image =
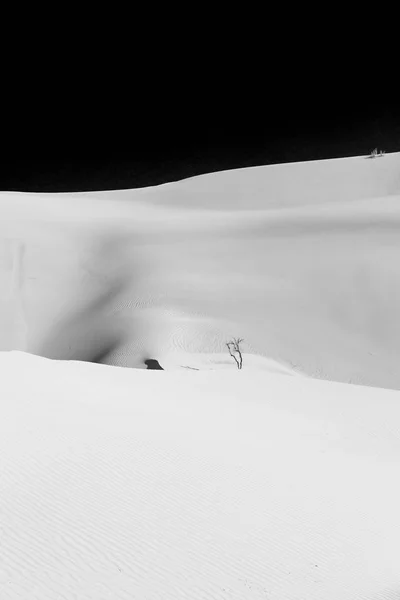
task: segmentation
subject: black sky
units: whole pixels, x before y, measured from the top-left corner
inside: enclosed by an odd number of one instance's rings
[[[257,86],[239,79],[217,85],[203,85],[199,77],[186,86],[184,77],[178,89],[173,82],[155,80],[148,88],[144,86],[94,85],[88,92],[78,87],[56,87],[41,98],[32,82],[21,97],[2,110],[0,156],[0,190],[67,191],[130,188],[152,185],[214,171],[257,165],[368,154],[375,146],[388,152],[400,151],[400,111],[393,97],[367,97],[357,90],[357,85],[349,86],[330,77],[324,81],[314,78],[312,86],[300,74],[282,82],[257,82]]]

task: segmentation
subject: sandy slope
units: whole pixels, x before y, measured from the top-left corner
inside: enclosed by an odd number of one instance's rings
[[[400,389],[399,351],[400,327],[400,153],[372,160],[363,157],[271,166],[216,173],[154,188],[112,192],[48,195],[8,193],[0,194],[0,350],[23,350],[49,357],[94,360],[128,366],[142,366],[148,357],[180,369],[182,353],[221,353],[231,335],[246,338],[245,352],[317,377]]]
[[[396,600],[400,590],[400,488],[398,480],[400,465],[400,392],[269,374],[262,371],[144,371],[75,362],[59,362],[14,352],[0,354],[0,597],[5,600],[156,600],[199,599],[232,600]]]

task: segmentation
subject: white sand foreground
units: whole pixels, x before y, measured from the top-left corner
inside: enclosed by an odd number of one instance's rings
[[[270,374],[263,371],[147,371],[76,362],[54,361],[17,352],[0,353],[0,597],[5,600],[154,600],[158,599],[335,600],[396,600],[400,592],[400,435],[400,392]]]

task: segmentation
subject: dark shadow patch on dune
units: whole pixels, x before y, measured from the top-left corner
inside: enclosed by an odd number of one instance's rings
[[[116,350],[121,347],[123,339],[119,337],[115,339],[103,340],[98,348],[93,347],[91,357],[89,360],[85,360],[85,362],[91,362],[99,364],[110,364],[110,357],[112,353]]]
[[[34,349],[35,353],[49,358],[61,360],[78,360],[87,362],[106,363],[106,357],[125,341],[124,337],[125,331],[117,316],[107,314],[110,307],[124,287],[120,284],[112,286],[96,298],[89,299],[85,302],[83,307],[79,307],[72,311],[51,328],[47,334]]]
[[[144,362],[144,363],[147,367],[148,370],[164,370],[156,359],[146,359]]]
[[[125,255],[118,239],[100,240],[98,242],[98,248],[91,258],[95,268],[91,270],[85,265],[81,266],[84,273],[88,273],[90,278],[77,283],[75,294],[76,302],[71,292],[71,305],[54,324],[49,324],[44,331],[37,331],[30,344],[29,352],[52,359],[65,360],[74,360],[106,364],[110,364],[109,356],[125,343],[130,333],[129,322],[113,310],[116,305],[128,288],[132,267],[131,260]],[[60,297],[60,302],[66,300]]]

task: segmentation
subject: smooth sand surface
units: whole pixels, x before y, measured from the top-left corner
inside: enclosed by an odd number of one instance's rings
[[[264,371],[147,371],[76,362],[54,361],[18,352],[0,353],[0,597],[5,600],[180,600],[397,600],[400,588],[400,482],[400,392],[268,373]]]
[[[0,193],[0,350],[22,350],[50,358],[98,361],[110,364],[145,368],[145,359],[155,359],[171,368],[181,368],[183,354],[189,367],[192,354],[197,363],[201,354],[208,365],[207,355],[226,353],[225,342],[235,335],[245,338],[244,351],[252,357],[246,362],[268,370],[271,362],[298,373],[331,380],[400,389],[399,349],[400,328],[400,153],[373,159],[361,157],[259,167],[216,173],[147,189],[69,194]]]

